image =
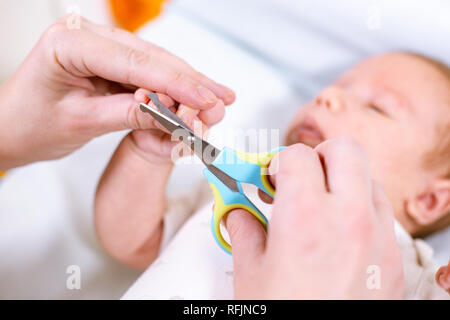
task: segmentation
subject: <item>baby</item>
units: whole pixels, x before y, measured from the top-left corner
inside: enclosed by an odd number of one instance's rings
[[[402,253],[406,285],[404,298],[446,298],[445,290],[450,290],[450,266],[441,268],[434,279],[436,269],[431,259],[431,249],[422,241],[411,238],[422,237],[447,227],[450,222],[450,72],[447,66],[425,57],[407,53],[389,53],[364,60],[339,78],[333,85],[323,90],[316,99],[300,109],[293,119],[286,138],[286,145],[301,143],[314,147],[325,140],[341,136],[351,136],[363,145],[369,157],[372,177],[383,185],[395,211],[395,217],[402,227],[397,224],[396,234]],[[170,136],[160,129],[143,131],[133,131],[122,140],[105,171],[98,187],[95,206],[96,229],[101,242],[108,253],[120,261],[135,268],[149,268],[130,290],[126,297],[137,298],[232,298],[232,266],[231,257],[221,252],[210,237],[209,221],[211,213],[211,192],[202,186],[193,198],[170,203],[166,199],[165,189],[173,164],[170,159],[170,152],[176,142],[170,141]],[[186,122],[192,123],[193,119],[199,119],[208,127],[223,118],[223,104],[212,111],[197,111],[181,106],[176,113]],[[138,102],[148,102],[145,90],[139,89],[135,95]],[[161,96],[162,102],[174,109],[175,105],[169,98]]]

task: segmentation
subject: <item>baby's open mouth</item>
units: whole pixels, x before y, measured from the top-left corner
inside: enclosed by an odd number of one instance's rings
[[[319,144],[325,140],[325,138],[317,123],[314,119],[310,117],[306,117],[303,121],[292,130],[288,138],[288,143],[291,144],[298,143],[302,143],[314,148]]]

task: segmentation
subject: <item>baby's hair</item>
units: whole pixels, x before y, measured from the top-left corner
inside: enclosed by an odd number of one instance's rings
[[[426,155],[425,162],[426,167],[431,168],[442,168],[445,178],[450,178],[450,117],[446,119],[436,128],[439,142],[434,146],[432,150]],[[408,53],[425,61],[431,65],[443,75],[447,79],[449,90],[449,97],[446,103],[450,112],[450,67],[438,60],[415,53]]]
[[[425,155],[424,162],[425,167],[431,169],[436,169],[442,172],[442,177],[450,180],[450,115],[449,118],[444,120],[443,123],[439,124],[436,129],[437,131],[438,141],[434,147]],[[419,58],[435,68],[438,71],[447,79],[449,89],[448,93],[449,97],[446,103],[446,106],[450,112],[450,67],[444,63],[438,60],[417,53],[405,52],[410,55]],[[420,230],[420,232],[414,235],[422,237],[438,231],[450,225],[450,212],[445,215],[435,223]]]

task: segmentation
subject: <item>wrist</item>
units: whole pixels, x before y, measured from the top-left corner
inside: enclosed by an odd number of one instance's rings
[[[128,134],[123,140],[120,147],[121,158],[123,157],[126,164],[124,167],[135,172],[140,172],[142,177],[146,177],[147,173],[151,175],[151,181],[161,186],[165,185],[169,178],[172,169],[174,165],[170,158],[165,158],[143,151],[139,148],[130,134]]]

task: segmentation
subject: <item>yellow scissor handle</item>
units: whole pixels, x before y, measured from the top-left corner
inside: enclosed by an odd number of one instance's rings
[[[214,198],[214,210],[212,222],[212,227],[213,235],[216,241],[222,249],[231,254],[232,249],[229,243],[224,239],[220,230],[220,224],[224,216],[229,212],[234,209],[243,209],[249,212],[255,216],[262,224],[266,229],[267,223],[265,218],[256,210],[252,207],[248,205],[244,204],[240,202],[236,202],[229,204],[225,204],[222,198],[221,194],[218,189],[214,184],[210,183]]]
[[[270,163],[274,156],[278,153],[280,149],[275,149],[277,150],[272,152],[254,153],[243,153],[235,150],[237,157],[241,159],[250,163],[257,164],[261,169],[260,175],[262,184],[269,193],[273,197],[275,193],[275,190],[269,180],[268,167]]]
[[[212,222],[212,231],[216,241],[226,252],[231,253],[231,245],[225,241],[220,231],[220,223],[225,214],[234,209],[240,208],[246,210],[252,214],[267,228],[267,219],[249,200],[245,195],[242,189],[241,183],[251,184],[273,197],[275,193],[275,191],[269,180],[268,175],[267,168],[274,155],[279,152],[282,148],[278,148],[272,151],[264,153],[254,154],[238,152],[229,148],[224,148],[212,164],[217,168],[235,180],[238,188],[239,192],[234,191],[230,189],[219,179],[207,169],[204,170],[204,174],[210,184],[214,197],[214,212]]]

